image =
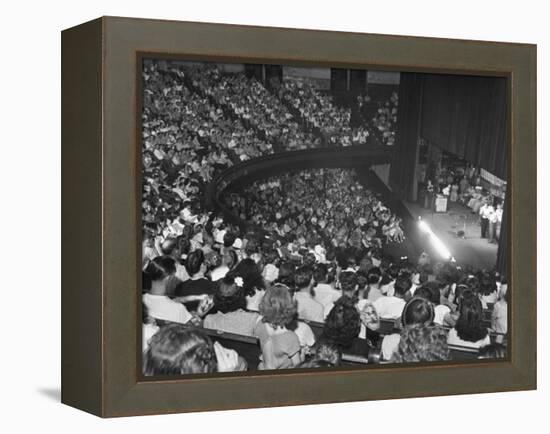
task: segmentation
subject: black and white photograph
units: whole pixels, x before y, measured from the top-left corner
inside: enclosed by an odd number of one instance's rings
[[[141,109],[142,193],[142,363],[144,376],[203,374],[217,372],[355,367],[368,368],[378,364],[467,362],[507,358],[508,294],[506,259],[506,183],[507,86],[505,77],[478,76],[286,65],[203,62],[146,57],[142,58]]]

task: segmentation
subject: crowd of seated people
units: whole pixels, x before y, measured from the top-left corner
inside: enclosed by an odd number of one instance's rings
[[[316,169],[293,172],[289,172],[256,182],[238,193],[233,193],[226,196],[226,204],[242,218],[277,236],[291,238],[295,248],[315,240],[325,251],[329,244],[334,247],[343,244],[350,244],[357,248],[368,246],[376,246],[381,247],[384,242],[402,242],[404,237],[399,218],[386,207],[373,192],[367,189],[360,183],[354,170],[334,169]],[[323,202],[323,206],[319,207],[319,202]]]
[[[260,140],[252,128],[246,128],[241,122],[225,118],[220,109],[210,104],[208,99],[190,91],[184,84],[185,73],[181,68],[173,67],[160,68],[156,62],[145,66],[143,74],[144,86],[144,93],[142,119],[143,177],[143,199],[142,206],[144,222],[160,222],[176,217],[187,204],[200,205],[204,186],[211,180],[215,173],[240,161],[272,153],[273,149],[271,143]]]
[[[177,237],[154,243],[160,250],[150,249],[143,271],[143,330],[144,372],[149,375],[255,369],[284,369],[340,366],[356,354],[366,363],[375,353],[382,363],[452,360],[455,349],[479,357],[501,357],[506,354],[507,310],[507,285],[497,273],[460,267],[453,263],[435,263],[424,254],[415,265],[404,260],[395,261],[376,246],[331,245],[323,255],[307,244],[295,251],[285,248],[284,237],[274,239],[251,230],[243,232],[225,225],[221,219],[215,217],[205,224],[199,226],[191,216],[182,223],[185,227],[200,227],[200,238],[195,230],[185,230]],[[225,334],[251,340],[242,354],[219,341]],[[206,353],[198,365],[184,336]],[[170,360],[178,366],[166,367]],[[252,360],[249,351],[255,352]]]
[[[278,80],[272,82],[280,99],[285,101],[297,110],[306,123],[320,130],[331,145],[349,146],[353,144],[366,144],[370,128],[368,123],[352,127],[351,122],[351,109],[334,104],[332,97],[319,91],[310,80],[303,79],[301,80],[284,80],[281,84]]]
[[[263,133],[270,142],[276,143],[284,150],[297,150],[318,147],[321,143],[321,139],[305,129],[297,121],[282,102],[255,79],[247,77],[243,74],[224,74],[214,65],[205,64],[198,67],[193,67],[186,69],[194,86],[202,93],[211,97],[221,107],[228,109],[238,118],[245,120]]]
[[[269,154],[275,151],[275,143],[287,150],[303,149],[320,145],[320,139],[299,125],[279,99],[254,79],[246,78],[244,74],[222,74],[215,65],[185,66],[181,64],[149,62],[143,69],[143,101],[142,124],[144,189],[142,202],[144,221],[154,222],[174,218],[187,203],[200,204],[204,187],[217,172],[241,161]],[[346,110],[334,108],[329,98],[318,93],[309,86],[304,86],[314,93],[324,125],[348,125]],[[347,144],[346,133],[331,137],[342,136],[334,143]],[[225,109],[231,110],[237,117],[227,117]],[[264,139],[259,137],[258,130],[264,131]],[[356,136],[366,137],[364,133],[357,132]],[[329,117],[335,118],[332,122],[328,122]]]
[[[272,141],[259,138],[254,124],[271,94],[244,81],[243,75],[218,80],[228,92],[216,91],[207,73],[197,75],[184,69],[152,63],[144,67],[143,136],[143,170],[142,321],[143,369],[144,375],[169,375],[237,371],[252,369],[328,368],[348,363],[405,362],[450,360],[454,347],[467,348],[477,357],[505,357],[507,322],[507,285],[494,273],[435,263],[424,254],[415,265],[384,255],[384,244],[403,240],[398,218],[372,193],[361,185],[352,171],[336,169],[289,173],[263,181],[228,198],[230,207],[252,224],[242,227],[231,225],[220,216],[206,211],[202,203],[202,190],[215,172],[245,159],[274,152]],[[279,116],[287,116],[276,109],[266,118],[277,131]],[[197,88],[211,88],[213,93],[206,95],[186,87],[188,77]],[[228,118],[224,110],[229,107],[238,117]],[[324,207],[315,206],[315,199],[324,198]],[[249,95],[240,102],[234,97],[238,94]]]
[[[398,96],[397,92],[392,92],[392,94],[388,100],[378,104],[378,108],[376,111],[374,116],[371,121],[372,128],[378,131],[378,135],[384,145],[391,146],[395,145],[395,139],[397,123],[398,101]]]

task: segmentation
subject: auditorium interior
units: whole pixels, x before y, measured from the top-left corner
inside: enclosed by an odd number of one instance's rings
[[[264,347],[264,332],[237,333],[232,328],[207,327],[209,315],[197,319],[193,312],[210,308],[219,298],[219,288],[210,290],[209,305],[198,290],[189,291],[193,265],[187,266],[193,251],[202,248],[206,262],[231,250],[241,262],[245,258],[262,265],[262,275],[267,283],[270,270],[277,268],[279,279],[272,280],[293,287],[281,279],[284,259],[296,262],[295,270],[302,269],[311,255],[314,269],[321,263],[335,264],[336,279],[352,269],[362,273],[363,261],[340,264],[342,244],[370,252],[364,276],[373,265],[389,278],[396,263],[416,271],[426,256],[447,271],[448,287],[472,280],[478,272],[498,280],[498,288],[507,287],[509,203],[506,199],[509,178],[507,156],[509,131],[507,78],[503,77],[382,69],[356,69],[340,67],[200,62],[183,60],[145,59],[143,63],[142,141],[143,157],[143,293],[152,291],[160,265],[150,274],[151,263],[175,249],[167,240],[181,240],[185,254],[178,250],[174,269],[180,285],[166,291],[172,300],[185,304],[194,325],[200,324],[210,340],[235,351],[252,371],[274,363]],[[306,367],[363,366],[381,362],[380,341],[369,344],[369,351],[359,350],[358,337],[370,334],[364,322],[353,343],[340,346],[338,362],[315,359],[324,350],[317,348],[310,366],[283,361],[279,367]],[[187,322],[152,314],[160,306],[143,297],[153,328],[143,328],[145,375],[156,375],[153,345],[161,345],[158,329],[172,322]],[[481,345],[470,347],[461,340],[449,345],[445,358],[408,359],[405,353],[385,361],[471,360],[479,357]],[[487,343],[507,344],[506,330],[490,325],[496,299],[483,299],[482,322],[488,326]],[[333,312],[327,309],[320,320],[304,307],[304,317],[298,317],[313,331],[312,341],[328,341],[327,320]],[[381,315],[377,330],[382,336],[401,333],[401,341],[405,340],[403,318]],[[220,280],[227,291],[238,291],[247,276],[237,273],[234,261]],[[246,312],[268,312],[253,290],[247,297]],[[334,198],[343,197],[352,204],[335,211],[334,222],[324,216],[327,209],[336,209]],[[353,212],[355,202],[373,208],[371,220]],[[370,229],[343,231],[336,227],[340,221]],[[306,186],[312,183],[311,191],[287,194],[288,186]],[[277,267],[269,268],[269,251],[277,256]],[[217,263],[208,272],[213,276],[226,265]],[[460,305],[455,302],[448,314],[459,316]],[[441,312],[439,298],[430,309]],[[332,227],[330,235],[324,238],[323,229]],[[313,221],[315,237],[308,231]],[[338,183],[348,191],[338,191]]]
[[[228,72],[236,73],[243,67],[247,75],[267,85],[274,77],[282,81],[305,79],[315,84],[318,90],[332,95],[336,103],[350,108],[352,113],[350,124],[375,117],[376,111],[389,100],[394,92],[398,95],[399,106],[396,120],[391,127],[393,135],[390,151],[381,147],[389,143],[375,129],[362,146],[373,154],[362,157],[358,155],[343,156],[337,159],[332,155],[320,156],[327,148],[311,150],[309,155],[291,157],[302,162],[300,167],[353,167],[360,171],[366,182],[392,203],[407,227],[406,236],[411,241],[387,247],[394,255],[414,259],[425,250],[437,257],[439,253],[426,239],[417,226],[419,218],[426,221],[457,262],[479,266],[488,269],[496,268],[502,273],[506,273],[506,242],[489,243],[480,233],[479,210],[467,206],[472,194],[467,195],[465,203],[447,193],[444,208],[437,208],[434,200],[432,204],[426,204],[426,170],[430,171],[433,184],[442,172],[450,168],[452,175],[441,189],[450,184],[459,184],[458,176],[465,176],[465,170],[475,173],[478,190],[484,196],[490,196],[505,203],[506,181],[506,82],[504,78],[326,68],[303,68],[269,65],[231,65],[226,66]],[[286,156],[279,159],[271,159],[268,170],[264,164],[259,172],[260,177],[286,170],[301,163],[289,163]],[[360,110],[356,106],[357,98],[369,94],[369,99]],[[240,182],[248,182],[252,179],[250,167],[243,167],[247,175]],[[358,110],[362,115],[353,116]]]

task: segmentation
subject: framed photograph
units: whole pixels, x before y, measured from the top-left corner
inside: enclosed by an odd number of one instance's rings
[[[62,403],[105,417],[535,389],[536,383],[536,51],[535,45],[105,17],[62,31]]]

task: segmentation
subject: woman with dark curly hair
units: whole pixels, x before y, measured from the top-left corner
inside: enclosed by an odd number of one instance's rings
[[[286,286],[277,283],[267,289],[260,303],[259,307],[262,318],[255,328],[254,335],[259,338],[262,352],[262,360],[258,369],[282,369],[293,368],[302,362],[302,356],[299,338],[291,329],[296,328],[297,306]]]
[[[205,317],[203,327],[243,335],[252,336],[254,329],[260,318],[259,314],[255,312],[249,312],[245,310],[247,303],[243,288],[236,283],[234,278],[230,276],[226,276],[218,282],[218,287],[214,295],[214,305],[210,314]]]
[[[254,311],[258,311],[260,302],[265,292],[265,284],[259,268],[253,259],[245,258],[235,266],[236,267],[227,274],[235,279],[240,278],[247,302],[246,309]]]
[[[436,325],[414,324],[406,327],[402,330],[398,347],[390,361],[394,363],[427,362],[449,360],[450,355],[447,340],[447,331],[441,327]]]
[[[355,305],[355,301],[345,295],[335,302],[333,307],[325,320],[325,325],[321,337],[321,341],[332,343],[342,351],[347,350],[351,347],[355,339],[359,334],[361,326],[360,315]]]
[[[226,349],[217,342],[213,344],[209,337],[199,330],[182,326],[178,324],[172,324],[162,327],[149,341],[149,347],[143,356],[143,371],[145,376],[158,375],[178,375],[202,373],[239,371],[246,369],[246,364],[234,350]]]
[[[482,304],[478,297],[472,293],[462,298],[459,309],[459,316],[455,326],[449,331],[448,340],[449,344],[469,347],[474,348],[481,348],[491,343],[488,329],[484,326],[482,320],[483,316]]]

